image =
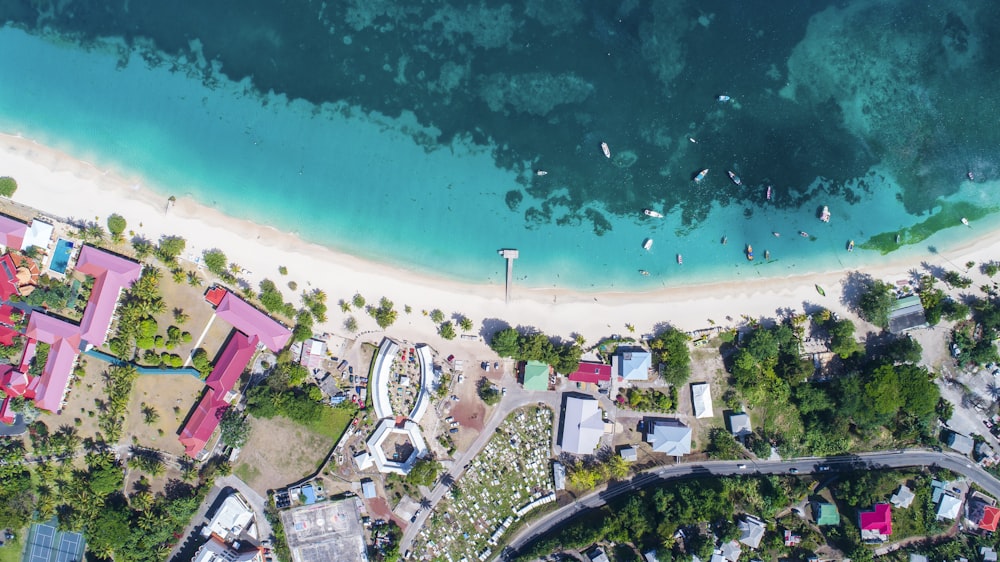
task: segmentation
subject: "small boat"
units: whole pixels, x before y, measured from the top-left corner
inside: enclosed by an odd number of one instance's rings
[[[692,137],[688,137],[688,140],[692,143],[697,143],[698,141]]]
[[[828,206],[823,206],[820,216],[820,220],[823,222],[829,222],[831,214],[828,208]]]
[[[722,245],[726,245],[728,241],[728,236],[724,235],[721,241]]]
[[[650,274],[648,271],[639,269],[641,270],[638,270],[641,275],[645,276],[649,276]]]
[[[650,238],[646,238],[643,242],[642,247],[646,250],[650,250],[654,241]]]
[[[694,182],[699,182],[703,180],[709,171],[709,169],[702,169],[694,178]]]
[[[967,172],[967,176],[970,181],[974,181],[974,175],[972,171],[968,171],[970,172]]]
[[[658,212],[649,209],[645,209],[644,208],[643,213],[647,216],[655,218],[664,218],[662,217],[665,216]]]
[[[606,142],[602,142],[601,144],[601,148],[606,158],[611,158],[611,154],[610,149],[607,143]]]
[[[718,95],[717,97],[717,101],[722,102],[727,102],[731,101],[731,97],[727,95]]]
[[[737,186],[742,185],[742,181],[741,180],[734,172],[730,171],[726,172],[730,178],[733,182],[734,184],[739,185]]]
[[[901,235],[897,233],[895,237],[895,242],[897,245],[900,244],[901,239]]]
[[[820,295],[825,297],[826,296],[825,292],[823,288],[817,284],[815,286],[816,291],[820,294]]]
[[[768,185],[767,187],[766,194],[766,200],[770,201],[772,197],[772,186]]]
[[[970,224],[967,218],[963,217],[961,219],[962,224],[966,226],[970,226]]]
[[[544,176],[548,175],[548,172],[544,170],[537,170],[536,173],[537,176]]]
[[[748,244],[746,248],[746,256],[748,261],[752,261],[754,258],[753,250],[752,246]]]
[[[679,265],[683,264],[683,262],[682,255],[678,253],[676,258]]]
[[[775,237],[780,237],[780,233],[775,231],[776,232],[772,232],[772,235]]]
[[[767,250],[765,250],[765,256],[764,254],[765,260],[770,260],[770,252]]]
[[[847,247],[847,251],[849,252],[853,252],[854,248],[855,245],[854,240],[850,240]]]
[[[802,231],[799,231],[799,235],[805,238],[809,238],[810,235],[806,232]]]

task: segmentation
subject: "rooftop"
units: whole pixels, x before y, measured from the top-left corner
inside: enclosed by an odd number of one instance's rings
[[[611,380],[612,372],[611,366],[601,363],[581,362],[578,368],[575,372],[571,373],[567,377],[569,381],[574,382],[597,384],[604,382],[608,382]]]
[[[649,352],[641,348],[620,348],[615,356],[618,364],[618,376],[625,380],[648,380],[652,356]]]
[[[859,516],[860,528],[864,539],[867,531],[871,538],[876,538],[872,535],[887,537],[892,534],[892,525],[891,506],[885,503],[875,505],[873,511],[861,512]]]
[[[674,456],[681,456],[691,453],[692,430],[677,419],[657,419],[650,421],[646,441],[650,443],[654,451]]]
[[[713,404],[709,384],[707,383],[694,383],[690,385],[692,396],[693,411],[696,418],[709,418],[714,417]]]
[[[329,501],[283,511],[281,516],[293,562],[364,562],[368,560],[363,530],[355,498],[350,497],[339,501]]]
[[[80,348],[81,338],[78,327],[65,321],[36,311],[31,313],[25,333],[27,337],[50,345],[49,355],[37,384],[35,403],[37,407],[54,412],[59,410]]]
[[[574,396],[567,396],[562,421],[562,435],[561,446],[565,452],[576,454],[593,454],[604,433],[604,424],[597,399]]]
[[[290,330],[266,314],[251,305],[231,292],[227,292],[221,300],[216,309],[217,316],[251,338],[255,336],[269,349],[273,352],[278,352],[286,345],[291,336]]]
[[[100,346],[104,343],[121,290],[129,288],[140,276],[142,269],[142,263],[86,245],[81,249],[75,270],[95,278],[94,285],[80,325],[83,340],[95,346]]]
[[[532,360],[524,362],[523,369],[523,385],[526,390],[531,390],[544,391],[548,389],[548,383],[550,367],[547,363]]]

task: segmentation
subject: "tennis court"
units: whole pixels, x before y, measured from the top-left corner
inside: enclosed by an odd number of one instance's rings
[[[59,532],[55,524],[52,522],[35,524],[30,528],[23,562],[80,562],[83,558],[85,544],[81,534],[70,532]]]

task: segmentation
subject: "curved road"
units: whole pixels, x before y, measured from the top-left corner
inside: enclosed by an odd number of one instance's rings
[[[635,476],[632,480],[590,493],[563,507],[527,524],[510,542],[508,548],[518,550],[558,525],[565,522],[583,511],[600,507],[613,498],[660,481],[681,478],[746,474],[778,474],[796,471],[800,474],[825,472],[844,472],[860,469],[875,470],[885,468],[899,468],[921,466],[933,466],[947,469],[965,476],[996,497],[1000,497],[1000,482],[966,457],[958,454],[919,449],[902,450],[861,454],[826,458],[801,458],[784,461],[712,461],[700,463],[679,464],[653,469]]]

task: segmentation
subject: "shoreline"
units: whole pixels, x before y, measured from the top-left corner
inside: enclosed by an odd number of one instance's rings
[[[475,284],[434,277],[397,265],[364,259],[303,240],[294,234],[233,217],[181,194],[167,210],[167,197],[143,186],[144,178],[131,178],[95,166],[19,135],[0,134],[0,176],[11,176],[19,183],[13,201],[59,217],[96,222],[105,228],[107,215],[118,213],[129,222],[125,235],[132,231],[154,242],[163,234],[185,237],[188,245],[182,257],[193,261],[205,249],[218,248],[248,272],[241,275],[255,290],[263,278],[272,279],[290,302],[298,305],[298,295],[303,290],[322,289],[328,296],[328,321],[315,329],[344,335],[343,323],[347,316],[336,304],[360,292],[371,305],[384,296],[394,302],[399,317],[389,331],[407,333],[422,341],[441,343],[434,324],[420,312],[438,308],[449,318],[458,313],[474,320],[476,335],[486,324],[486,335],[505,325],[536,328],[551,336],[566,338],[579,333],[591,344],[608,335],[628,332],[627,325],[634,326],[634,336],[650,333],[667,324],[686,331],[738,324],[740,317],[774,317],[778,310],[801,310],[805,302],[846,314],[846,306],[840,302],[843,290],[841,283],[853,269],[840,268],[775,277],[764,276],[633,292],[605,290],[591,293],[556,287],[532,288],[513,285],[510,304],[504,304],[504,284]],[[984,229],[982,234],[919,260],[911,256],[887,256],[884,264],[863,271],[875,278],[889,280],[908,278],[925,263],[953,269],[970,260],[980,264],[1000,257],[1000,239]],[[364,311],[352,311],[361,332],[381,330]],[[822,297],[815,290],[815,284],[823,286],[828,296]],[[289,275],[279,275],[278,266],[286,266]],[[288,288],[289,280],[298,284],[296,292]],[[404,305],[412,306],[412,314],[404,313]]]

